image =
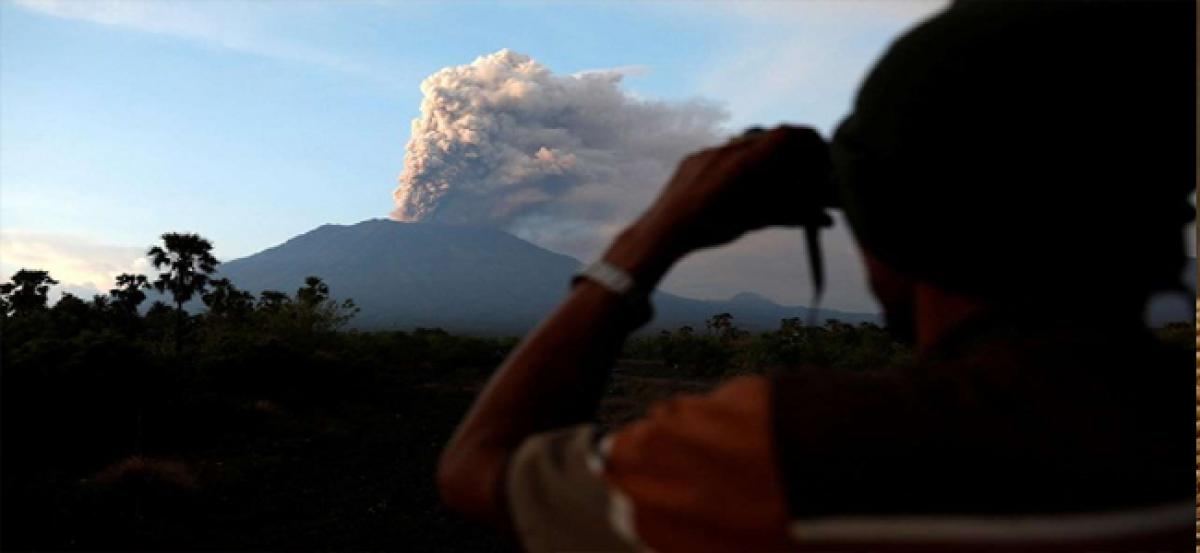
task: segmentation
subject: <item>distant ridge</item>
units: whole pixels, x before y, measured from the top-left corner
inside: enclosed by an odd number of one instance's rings
[[[547,250],[496,229],[426,223],[407,223],[384,219],[373,219],[350,225],[323,225],[256,254],[222,264],[218,276],[229,278],[240,288],[257,293],[267,289],[294,292],[308,275],[319,275],[330,285],[335,297],[352,298],[362,308],[352,325],[363,329],[430,327],[435,326],[461,332],[488,334],[516,334],[528,331],[564,297],[570,277],[582,264],[576,259]],[[712,314],[730,312],[739,327],[760,330],[777,328],[781,318],[808,316],[808,308],[780,305],[755,294],[743,293],[724,301],[697,300],[658,292],[654,298],[656,318],[649,328],[701,327]],[[820,320],[833,318],[852,323],[878,320],[877,315],[821,310]]]

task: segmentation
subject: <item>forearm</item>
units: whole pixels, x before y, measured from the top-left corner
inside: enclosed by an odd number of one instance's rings
[[[493,376],[464,421],[455,440],[468,436],[492,446],[515,446],[528,434],[583,421],[591,415],[605,379],[626,334],[630,312],[621,298],[597,285],[584,281],[573,289],[565,301],[514,350]]]
[[[643,321],[636,304],[586,279],[573,289],[564,302],[515,349],[490,380],[444,452],[439,470],[442,490],[449,503],[480,518],[503,522],[502,507],[496,500],[508,456],[531,434],[591,420],[610,370],[628,333]],[[647,236],[650,230],[635,226],[618,238],[603,259],[631,273],[640,285],[647,289],[656,284],[675,258]]]

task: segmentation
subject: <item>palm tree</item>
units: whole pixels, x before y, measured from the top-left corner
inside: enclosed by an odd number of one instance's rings
[[[212,243],[196,234],[184,233],[166,233],[161,236],[164,245],[150,248],[147,254],[156,269],[165,269],[152,284],[161,293],[170,292],[176,306],[176,318],[175,349],[177,354],[181,351],[185,313],[182,306],[198,293],[203,293],[209,282],[209,277],[215,270],[219,262],[211,253]]]
[[[149,280],[145,275],[124,273],[117,276],[115,280],[115,287],[109,290],[109,296],[97,296],[93,303],[96,308],[106,314],[116,326],[120,328],[127,334],[131,335],[136,332],[141,322],[138,315],[138,307],[147,297],[145,291],[151,287]]]
[[[142,291],[151,287],[149,280],[145,275],[124,273],[117,276],[115,280],[116,287],[109,291],[113,299],[112,303],[129,312],[135,312],[140,304],[146,299],[146,294]]]
[[[310,307],[315,307],[321,304],[328,298],[329,292],[329,287],[320,277],[314,276],[308,276],[305,280],[305,286],[299,289],[296,294],[297,301],[303,305]]]

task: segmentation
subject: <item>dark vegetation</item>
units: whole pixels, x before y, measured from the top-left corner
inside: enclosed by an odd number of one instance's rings
[[[401,549],[418,551],[503,549],[504,544],[490,533],[466,524],[439,508],[431,477],[438,452],[488,374],[514,345],[516,340],[457,336],[438,329],[368,332],[341,330],[357,310],[351,300],[337,300],[321,278],[309,277],[292,292],[265,291],[254,297],[218,275],[210,243],[196,235],[168,234],[148,253],[159,275],[120,275],[110,293],[86,300],[66,294],[51,307],[47,296],[55,281],[45,271],[21,270],[0,287],[0,414],[3,548],[9,550],[224,550]],[[853,370],[905,362],[910,353],[871,324],[807,326],[797,319],[782,320],[778,330],[754,335],[737,329],[730,313],[710,317],[701,331],[689,327],[631,338],[602,408],[602,418],[612,425],[638,416],[648,403],[680,391],[703,391],[729,375],[815,364]],[[182,308],[192,297],[199,297],[208,309],[195,315]],[[146,301],[151,287],[165,293],[174,305]],[[1191,341],[1190,325],[1168,331]]]

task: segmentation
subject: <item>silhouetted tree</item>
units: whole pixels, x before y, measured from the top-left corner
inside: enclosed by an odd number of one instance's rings
[[[92,302],[89,305],[89,309],[98,315],[102,315],[108,313],[113,308],[113,304],[108,296],[99,294],[93,296]]]
[[[706,326],[710,334],[714,334],[723,340],[727,340],[736,337],[737,329],[732,325],[733,318],[732,314],[726,312],[714,315],[706,322]]]
[[[329,295],[329,287],[320,277],[314,276],[308,276],[305,280],[305,286],[298,290],[296,296],[297,301],[303,305],[310,306],[316,306],[328,299]]]
[[[293,306],[294,316],[296,320],[305,331],[327,332],[337,330],[352,318],[360,310],[350,298],[340,302],[330,298],[330,288],[322,279],[316,276],[308,276],[305,280],[305,285],[296,291],[296,302]]]
[[[273,290],[261,291],[254,314],[256,329],[284,340],[311,345],[316,344],[310,339],[338,330],[359,311],[352,300],[338,300],[331,297],[329,286],[319,277],[308,276],[301,287],[292,295]]]
[[[175,310],[165,303],[156,299],[146,311],[143,321],[149,336],[155,340],[160,341],[166,337],[166,333],[165,329],[171,325],[175,315]]]
[[[114,304],[107,295],[97,294],[93,296],[91,303],[87,304],[89,317],[93,321],[102,322],[110,320],[115,312]]]
[[[58,281],[52,279],[47,271],[22,269],[11,276],[11,281],[0,285],[0,296],[3,300],[6,315],[20,316],[31,313],[44,310],[47,305],[49,286],[57,285]]]
[[[53,324],[52,331],[63,338],[68,338],[76,335],[88,326],[92,316],[92,311],[88,303],[70,293],[63,293],[58,302],[49,310]]]
[[[290,303],[291,299],[286,293],[273,290],[263,290],[260,295],[257,305],[258,309],[269,313],[278,312],[284,306]]]
[[[202,294],[202,300],[207,307],[210,316],[233,320],[245,320],[254,309],[254,296],[248,292],[240,290],[228,279],[215,279],[210,282],[211,291]]]
[[[116,287],[110,290],[113,307],[132,313],[136,313],[138,307],[146,298],[145,290],[152,286],[145,275],[125,273],[117,276],[115,280]]]
[[[145,291],[152,286],[145,275],[125,273],[116,277],[114,288],[110,289],[109,296],[105,297],[98,296],[93,302],[93,307],[99,309],[104,308],[108,319],[116,326],[129,334],[136,332],[141,325],[138,308],[147,298]]]
[[[147,253],[156,269],[165,269],[152,284],[160,292],[170,292],[176,305],[176,324],[175,349],[177,353],[181,351],[185,316],[183,305],[197,294],[206,291],[210,276],[215,270],[219,262],[211,253],[212,243],[196,234],[184,233],[166,233],[161,236],[164,245],[151,247]]]

